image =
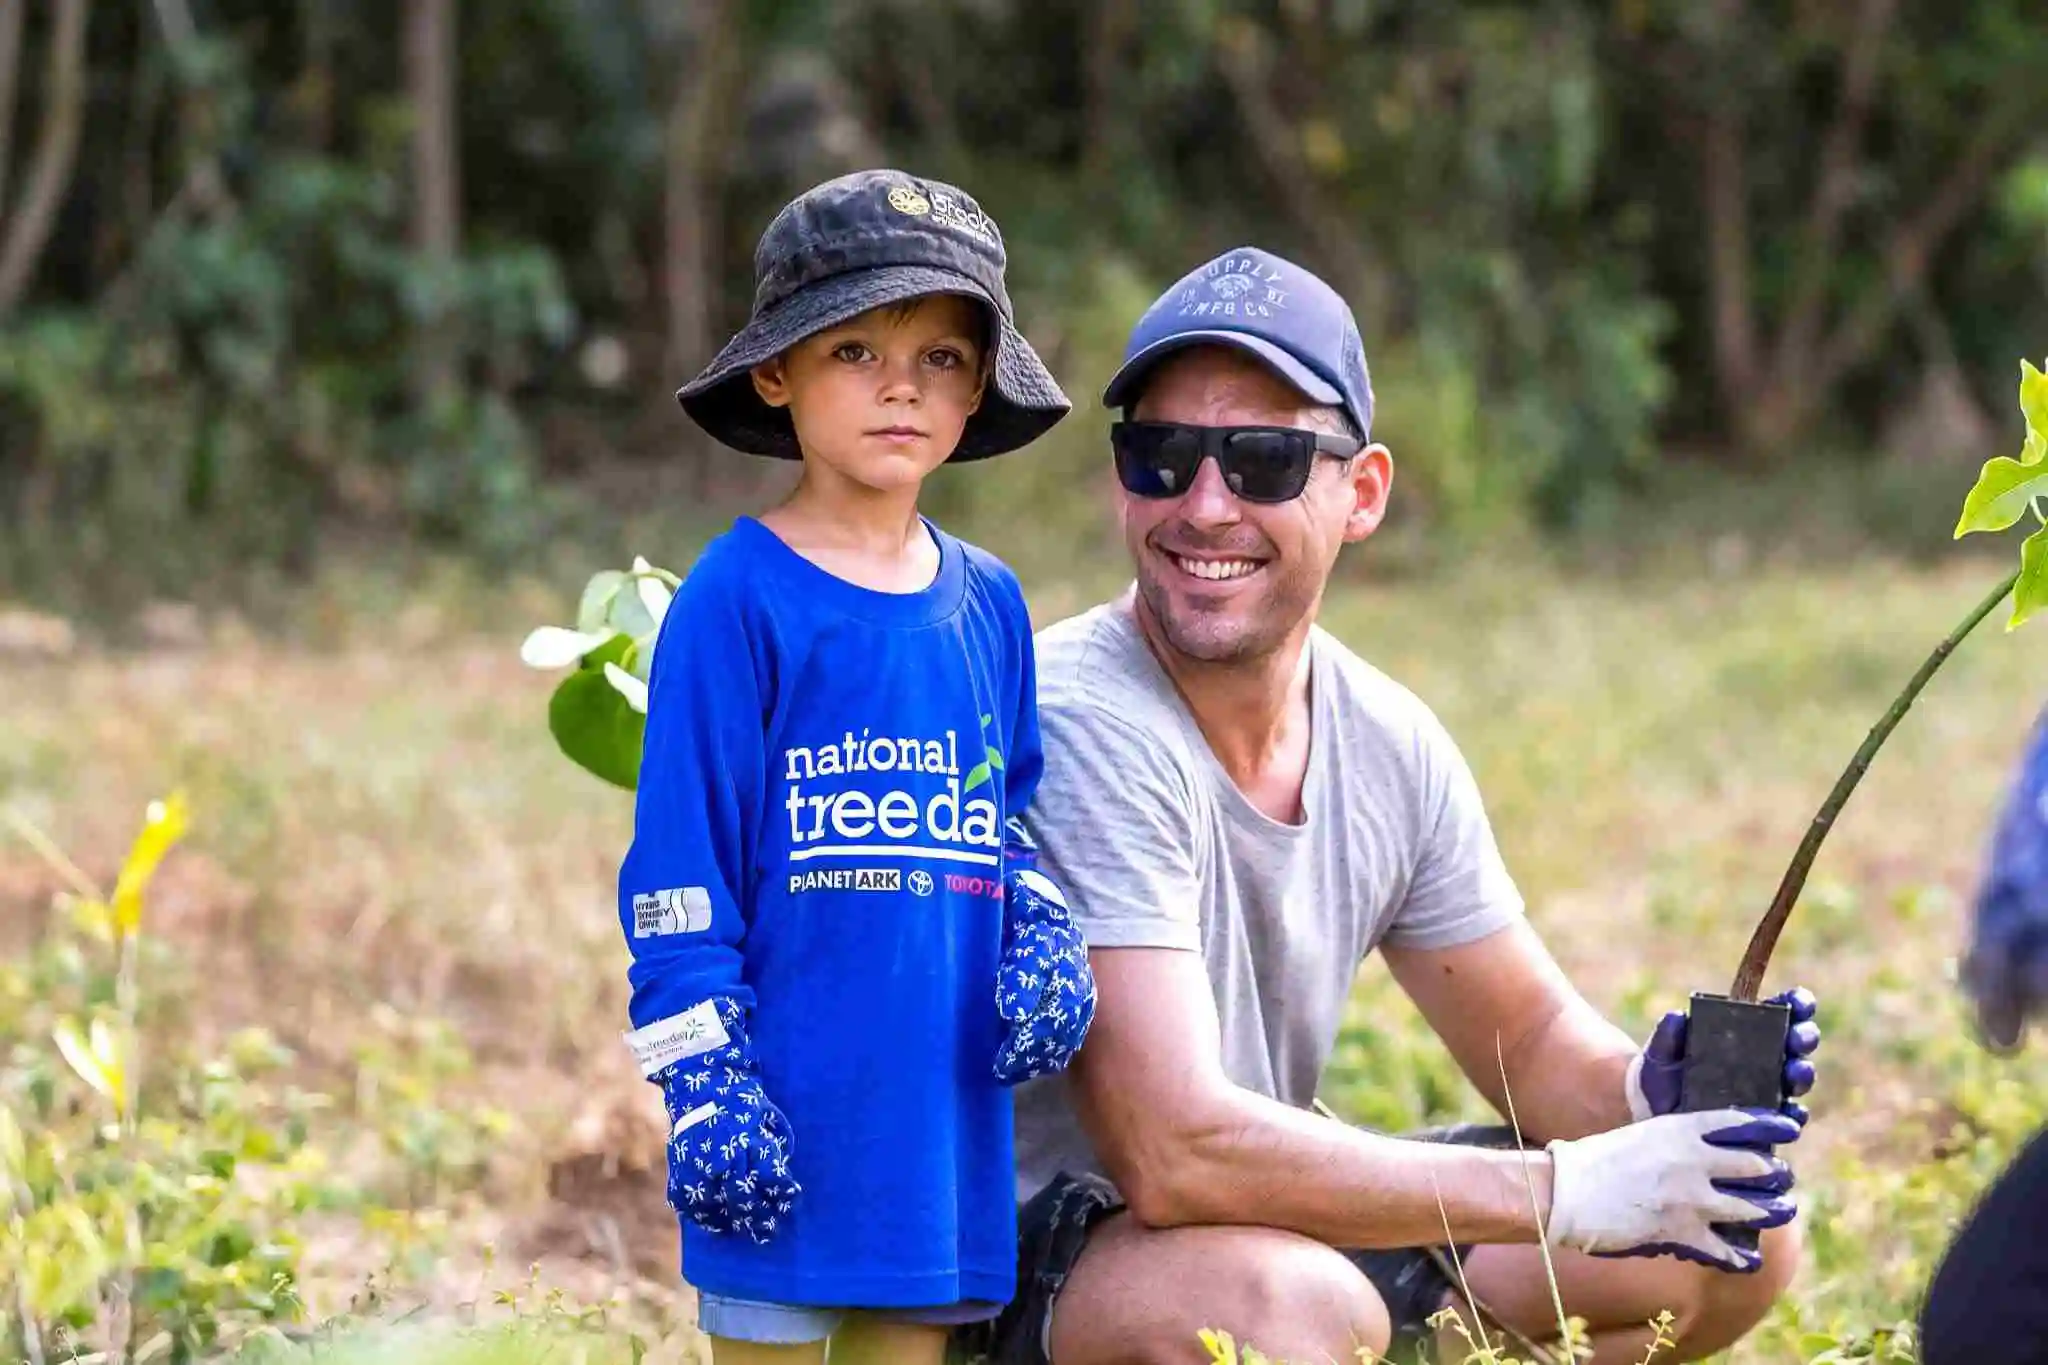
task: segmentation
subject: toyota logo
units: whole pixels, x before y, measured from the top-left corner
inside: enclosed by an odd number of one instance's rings
[[[929,896],[933,890],[933,880],[930,874],[920,868],[911,872],[908,880],[911,888],[918,896]]]

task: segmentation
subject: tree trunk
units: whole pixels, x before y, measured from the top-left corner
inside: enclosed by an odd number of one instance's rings
[[[1383,277],[1352,218],[1324,198],[1316,173],[1303,153],[1301,137],[1273,97],[1268,81],[1272,63],[1266,35],[1249,21],[1239,21],[1218,36],[1217,62],[1232,96],[1248,140],[1284,210],[1313,245],[1321,270],[1352,304],[1366,336],[1378,334],[1386,316],[1386,296]]]
[[[1704,128],[1702,193],[1707,244],[1713,342],[1717,384],[1725,410],[1740,423],[1742,414],[1754,410],[1758,380],[1756,325],[1750,265],[1751,249],[1747,215],[1748,186],[1740,116],[1730,101],[1717,99]]]
[[[19,56],[26,0],[0,0],[0,207],[6,204],[13,116],[18,90]]]
[[[414,251],[433,274],[436,287],[431,292],[433,313],[421,322],[416,337],[415,395],[423,404],[444,392],[454,380],[454,336],[445,285],[457,257],[460,231],[460,181],[455,128],[455,46],[456,0],[408,0],[405,22],[405,69],[409,100],[414,121],[411,149],[413,178],[411,237]]]
[[[84,63],[87,13],[87,0],[58,0],[55,20],[50,33],[45,105],[36,149],[22,203],[9,217],[0,246],[0,320],[10,314],[26,293],[70,183],[79,142],[85,102]],[[17,6],[22,0],[0,0]]]
[[[1123,61],[1127,38],[1134,28],[1137,12],[1134,0],[1095,0],[1089,11],[1084,58],[1084,103],[1082,129],[1081,180],[1091,198],[1109,193],[1115,171],[1122,159],[1124,120],[1120,119],[1119,93],[1127,79],[1128,69]]]
[[[667,133],[664,276],[668,318],[665,359],[669,380],[679,386],[711,358],[716,344],[714,303],[719,275],[724,182],[728,166],[729,114],[738,100],[741,70],[738,6],[731,0],[698,0],[669,115]]]
[[[1857,177],[1864,130],[1873,98],[1884,42],[1896,13],[1897,0],[1862,0],[1843,60],[1842,87],[1834,118],[1824,137],[1819,170],[1805,228],[1794,295],[1776,347],[1775,369],[1791,384],[1800,385],[1811,370],[1844,215]]]

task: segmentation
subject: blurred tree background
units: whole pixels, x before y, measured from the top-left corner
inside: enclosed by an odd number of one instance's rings
[[[963,184],[1004,226],[1022,322],[1076,398],[1076,414],[1030,456],[936,483],[934,510],[1009,552],[1101,546],[1101,389],[1129,325],[1157,290],[1208,254],[1254,240],[1331,278],[1358,309],[1400,474],[1398,518],[1461,553],[1504,535],[1616,536],[1673,504],[1761,487],[1785,539],[1808,513],[1782,495],[1786,471],[1808,469],[1814,506],[1914,469],[1966,470],[2008,445],[2014,361],[2048,337],[2047,30],[2033,0],[1490,0],[204,0],[0,0],[0,588],[61,601],[139,585],[200,596],[251,572],[300,573],[343,546],[405,544],[529,566],[600,542],[682,561],[669,539],[757,502],[783,472],[701,440],[670,396],[746,314],[757,232],[787,196],[845,169],[887,164]],[[1946,516],[1912,534],[1945,543]]]

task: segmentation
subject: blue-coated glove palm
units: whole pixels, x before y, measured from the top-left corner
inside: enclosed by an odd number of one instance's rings
[[[1644,1049],[1639,1066],[1632,1072],[1629,1101],[1636,1120],[1679,1111],[1688,1021],[1684,1011],[1670,1011],[1660,1021]],[[1810,1093],[1817,1076],[1812,1059],[1821,1041],[1815,996],[1805,988],[1795,988],[1772,997],[1767,1003],[1789,1005],[1792,1025],[1788,1031],[1782,1083],[1786,1099],[1779,1110],[1802,1128],[1808,1116],[1806,1108],[1793,1098]]]
[[[1960,971],[1962,987],[1974,1006],[1977,1024],[1986,1043],[2000,1052],[2016,1048],[2029,1023],[2048,1012],[2048,712],[2037,725],[2001,814],[1974,904],[1970,940]]]
[[[724,1045],[675,1062],[650,1078],[662,1087],[670,1123],[668,1149],[668,1201],[676,1211],[711,1232],[744,1236],[758,1244],[768,1242],[788,1219],[802,1188],[790,1171],[794,1135],[785,1116],[764,1093],[746,1033],[743,1011],[730,998],[716,997],[714,1004],[729,1040]]]
[[[1096,993],[1085,942],[1057,886],[1036,869],[1035,850],[1013,820],[1006,852],[1004,952],[997,971],[996,996],[999,1017],[1009,1027],[991,1067],[998,1083],[1010,1085],[1063,1070],[1081,1046],[1095,1013]]]

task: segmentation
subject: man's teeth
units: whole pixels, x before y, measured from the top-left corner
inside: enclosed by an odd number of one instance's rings
[[[1241,559],[1217,560],[1198,560],[1175,555],[1175,562],[1183,571],[1200,578],[1211,580],[1225,580],[1239,578],[1256,571],[1261,565],[1256,561]]]

